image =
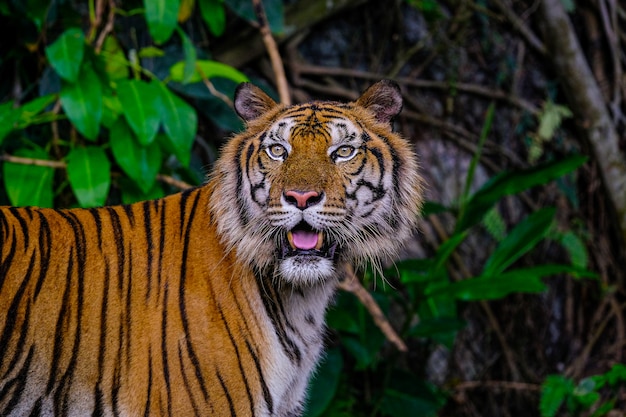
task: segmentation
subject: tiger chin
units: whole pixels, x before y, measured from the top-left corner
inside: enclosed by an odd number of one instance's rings
[[[381,81],[368,88],[356,101],[348,103],[318,101],[292,106],[279,105],[258,88],[245,82],[235,93],[235,109],[247,127],[228,141],[206,185],[157,200],[123,206],[66,210],[0,207],[0,415],[223,416],[300,416],[304,407],[308,382],[323,349],[324,316],[344,263],[361,264],[392,259],[414,231],[422,199],[422,182],[410,143],[391,131],[391,120],[401,111],[402,101],[398,86],[390,81]]]

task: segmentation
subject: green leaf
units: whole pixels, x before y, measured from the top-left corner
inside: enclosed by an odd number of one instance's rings
[[[434,271],[442,269],[445,265],[446,262],[451,255],[458,246],[460,244],[464,241],[467,236],[467,232],[461,232],[453,235],[440,246],[437,251],[433,268]]]
[[[568,253],[572,264],[577,267],[583,269],[587,267],[588,263],[588,255],[586,247],[581,238],[572,231],[567,231],[558,238],[559,241]]]
[[[163,49],[155,47],[156,46],[147,46],[149,47],[141,48],[138,53],[139,54],[137,54],[139,58],[153,58],[164,57],[165,53]]]
[[[139,144],[124,119],[120,118],[111,128],[110,143],[112,152],[117,162],[124,171],[135,183],[143,193],[148,193],[153,187],[159,170],[161,165],[161,151],[159,145],[155,142],[145,147]]]
[[[585,277],[594,278],[598,275],[588,270],[583,270],[569,265],[553,264],[512,270],[496,275],[484,275],[452,283],[446,283],[430,287],[425,290],[425,295],[430,297],[441,296],[453,297],[460,300],[469,301],[496,299],[502,298],[512,293],[536,293],[544,291],[546,287],[540,279],[544,277],[564,273]]]
[[[175,64],[170,68],[170,74],[172,81],[179,82],[186,82],[190,83],[199,82],[206,78],[206,79],[210,79],[214,77],[220,77],[232,80],[237,83],[240,83],[249,81],[245,75],[231,66],[216,61],[208,60],[197,60],[193,74],[187,78],[185,76],[185,70],[186,62],[182,61]]]
[[[104,60],[105,70],[110,80],[126,79],[129,75],[129,71],[130,63],[127,59],[121,46],[114,36],[107,36],[103,45],[102,54],[105,58]]]
[[[611,369],[605,374],[606,380],[610,386],[614,387],[621,383],[626,383],[626,365],[618,363],[618,364],[613,365]]]
[[[85,38],[83,32],[77,28],[70,28],[60,35],[54,43],[45,48],[45,53],[51,65],[59,75],[62,78],[68,82],[72,83],[76,82],[84,55]]]
[[[49,167],[22,164],[6,162],[3,165],[3,176],[5,188],[11,204],[15,206],[24,206],[53,207],[53,187],[54,169]],[[43,149],[39,148],[31,149],[23,148],[14,152],[14,156],[44,160],[49,160],[48,154]]]
[[[159,97],[158,82],[150,83],[134,79],[119,83],[117,93],[126,119],[133,132],[136,134],[140,144],[147,145],[153,142],[158,130],[161,117],[159,110]]]
[[[409,330],[409,335],[414,337],[431,338],[437,335],[441,335],[443,333],[457,332],[465,327],[466,323],[456,317],[438,317],[422,320]]]
[[[485,228],[494,239],[499,242],[503,240],[506,236],[506,225],[502,216],[499,211],[496,207],[492,207],[485,215],[483,218],[483,224]]]
[[[226,18],[224,4],[224,0],[198,0],[198,4],[200,9],[201,15],[204,21],[213,35],[217,37],[221,36],[225,30]]]
[[[160,97],[159,101],[161,106],[161,118],[163,125],[169,144],[168,148],[172,148],[177,158],[184,166],[188,166],[190,161],[190,154],[196,133],[197,129],[197,115],[193,107],[192,107],[172,92],[163,84],[158,84],[159,88]]]
[[[504,196],[515,194],[530,188],[547,183],[561,176],[574,170],[582,165],[587,160],[586,156],[574,155],[561,160],[550,162],[530,169],[513,172],[504,172],[494,177],[485,184],[474,194],[469,199],[463,213],[457,221],[456,230],[459,231],[465,230],[481,221],[483,217],[492,206]]]
[[[0,105],[0,145],[7,135],[16,128],[16,124],[19,120],[21,113],[21,109],[13,107],[14,103],[13,101],[9,101]]]
[[[185,58],[184,63],[185,63],[183,71],[183,83],[188,83],[195,71],[197,56],[195,48],[189,37],[185,34],[183,30],[179,28],[178,32],[182,42],[183,50]]]
[[[574,388],[574,384],[570,379],[560,375],[549,375],[542,385],[539,409],[540,409],[541,417],[554,417],[563,403],[567,395],[571,394]]]
[[[146,15],[146,20],[148,24],[149,33],[157,44],[161,44],[169,39],[177,25],[178,12],[180,5],[180,0],[144,0],[145,11]]]
[[[158,181],[154,183],[152,188],[146,192],[141,191],[134,182],[127,178],[122,178],[118,179],[118,184],[121,190],[123,204],[132,204],[138,202],[157,199],[163,197],[165,194],[161,185]]]
[[[431,416],[435,417],[439,408],[438,404],[432,402],[425,399],[402,392],[391,389],[386,389],[380,405],[381,413],[386,416],[393,417],[416,417],[414,416],[427,417]]]
[[[483,275],[487,276],[496,275],[503,271],[510,265],[534,247],[540,241],[544,238],[549,230],[554,218],[555,212],[555,208],[545,208],[531,214],[525,219],[516,225],[514,229],[502,240],[487,260],[483,269]]]
[[[284,29],[284,15],[283,2],[280,0],[261,0],[265,10],[269,26],[272,33],[282,33]],[[224,0],[231,10],[241,17],[251,22],[257,23],[258,21],[253,6],[253,2],[248,0]]]
[[[303,417],[318,417],[326,410],[335,395],[340,380],[343,367],[343,359],[341,352],[338,348],[334,348],[327,351],[325,356],[322,360],[310,384],[308,392],[306,408]]]
[[[564,106],[558,105],[550,101],[544,103],[544,107],[539,117],[540,118],[539,123],[538,134],[541,139],[546,140],[551,139],[556,130],[561,124],[563,119],[572,117],[572,113],[570,109]]]
[[[110,163],[104,151],[98,147],[93,146],[89,147],[72,149],[68,155],[67,171],[70,184],[73,191],[81,207],[92,207],[104,205],[109,191],[110,181]]]
[[[94,141],[98,137],[102,113],[103,102],[102,95],[102,88],[99,78],[90,66],[84,66],[76,83],[64,83],[60,92],[60,98],[62,106],[67,116],[79,132],[88,139]]]

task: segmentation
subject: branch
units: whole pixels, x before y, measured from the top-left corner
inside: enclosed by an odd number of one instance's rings
[[[269,56],[276,79],[276,82],[281,104],[291,105],[291,98],[289,92],[289,87],[287,81],[282,60],[280,56],[276,42],[271,33],[267,20],[266,14],[261,0],[252,0],[257,19],[260,27],[259,28],[264,43]]]
[[[0,155],[0,161],[9,162],[24,165],[28,165],[46,167],[57,169],[67,169],[67,164],[62,161],[46,160],[22,157],[6,154],[3,155]],[[162,182],[166,183],[181,190],[192,188],[192,185],[180,180],[178,180],[170,176],[162,174],[158,174],[157,179]]]
[[[347,264],[342,268],[345,274],[343,280],[340,281],[339,288],[355,295],[366,308],[372,317],[375,323],[390,342],[395,345],[398,350],[406,353],[408,349],[406,345],[393,328],[376,302],[369,292],[364,288],[355,274],[352,266]]]
[[[543,14],[544,35],[549,57],[552,61],[555,71],[559,75],[562,86],[580,128],[583,138],[591,148],[600,169],[602,178],[609,197],[615,209],[621,231],[622,243],[626,242],[626,161],[619,148],[617,132],[613,124],[601,92],[585,58],[568,16],[560,0],[542,0],[541,7]]]

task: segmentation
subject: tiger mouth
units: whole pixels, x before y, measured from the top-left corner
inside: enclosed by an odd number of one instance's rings
[[[287,233],[283,240],[281,250],[281,259],[294,256],[310,256],[321,257],[330,259],[334,259],[336,252],[338,246],[336,242],[329,242],[324,232],[313,229],[309,224],[303,221]]]

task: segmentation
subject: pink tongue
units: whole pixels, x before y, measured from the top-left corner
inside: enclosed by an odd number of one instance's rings
[[[293,242],[294,246],[298,249],[307,250],[313,249],[317,245],[318,239],[318,233],[314,232],[300,230],[292,231]]]

